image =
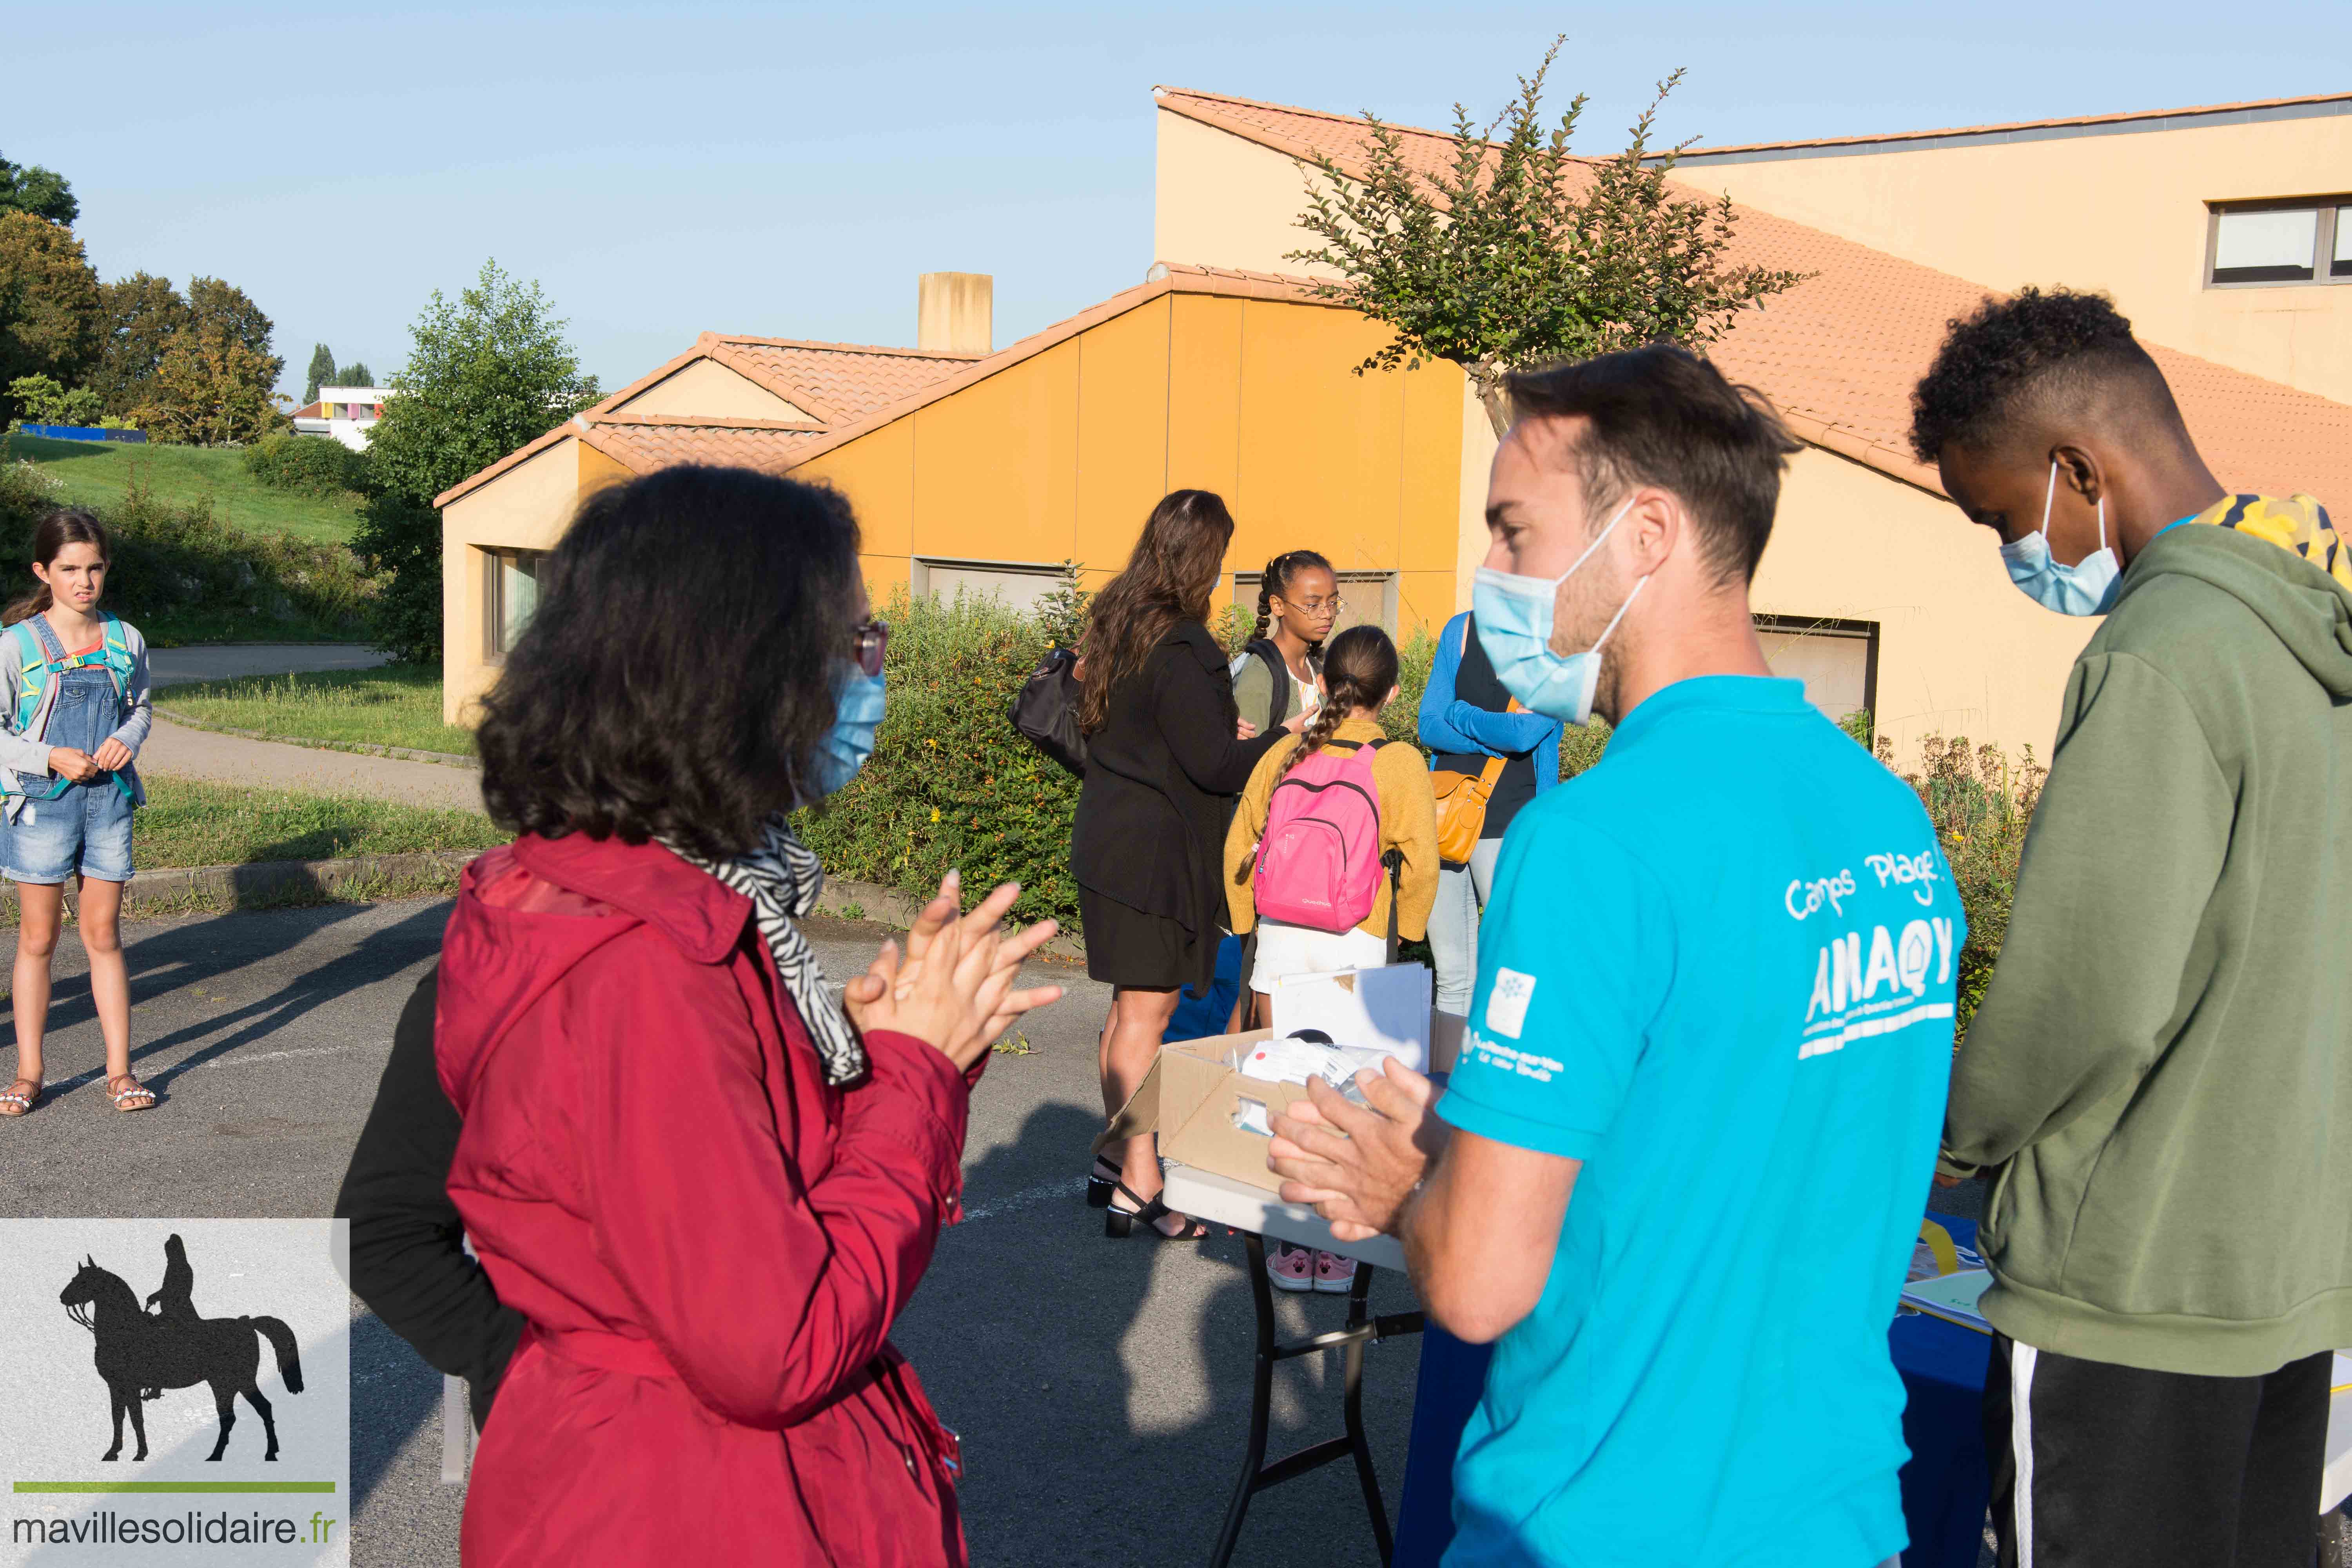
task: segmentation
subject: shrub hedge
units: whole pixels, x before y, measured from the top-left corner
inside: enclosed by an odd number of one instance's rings
[[[263,485],[299,494],[330,498],[346,494],[366,496],[373,490],[365,452],[349,448],[335,439],[282,432],[266,437],[247,449],[243,461],[248,472]]]
[[[106,594],[108,607],[136,625],[154,646],[227,638],[346,638],[358,635],[373,585],[347,549],[282,535],[249,533],[218,520],[208,501],[168,503],[135,484],[117,504],[97,510],[115,538],[115,552]],[[33,582],[29,570],[31,538],[40,518],[57,506],[58,481],[29,462],[0,464],[0,604],[13,599]]]
[[[960,594],[953,601],[910,597],[901,589],[882,613],[891,626],[887,668],[887,704],[873,755],[850,786],[822,805],[799,814],[796,828],[832,874],[927,897],[951,866],[974,895],[1006,879],[1024,885],[1015,915],[1025,921],[1052,917],[1076,931],[1076,890],[1066,864],[1079,784],[1013,731],[1006,716],[1013,697],[1047,644],[1037,621],[989,598]]]

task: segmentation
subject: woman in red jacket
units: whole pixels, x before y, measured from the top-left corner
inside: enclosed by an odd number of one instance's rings
[[[500,1300],[527,1321],[477,1454],[462,1530],[463,1560],[478,1568],[522,1563],[962,1564],[955,1444],[887,1336],[958,1206],[968,1092],[1004,1026],[1060,991],[1011,989],[1020,963],[1053,929],[1000,933],[1009,887],[961,921],[936,900],[903,962],[892,942],[836,1004],[794,920],[813,905],[822,872],[782,814],[845,785],[872,746],[887,628],[869,618],[848,506],[830,491],[741,470],[677,468],[594,494],[541,569],[538,609],[485,702],[479,737],[486,802],[520,837],[469,866],[445,941],[436,1023],[439,1079],[464,1121],[447,1186]]]

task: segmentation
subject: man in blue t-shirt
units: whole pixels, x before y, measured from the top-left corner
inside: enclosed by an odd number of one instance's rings
[[[1905,1545],[1897,1488],[1903,1393],[1885,1339],[1920,1222],[1945,1101],[1963,918],[1930,823],[1909,789],[1808,704],[1800,682],[1770,679],[1747,603],[1793,442],[1768,407],[1682,350],[1658,346],[1513,378],[1514,426],[1494,461],[1487,514],[1493,542],[1474,598],[1479,636],[1505,686],[1528,708],[1581,725],[1597,710],[1617,725],[1603,762],[1523,810],[1504,841],[1464,1047],[1443,1097],[1402,1067],[1363,1077],[1370,1112],[1317,1085],[1308,1110],[1277,1121],[1273,1162],[1292,1200],[1314,1202],[1345,1236],[1395,1231],[1433,1320],[1496,1351],[1455,1463],[1455,1533],[1446,1564],[1766,1564],[1872,1568]]]

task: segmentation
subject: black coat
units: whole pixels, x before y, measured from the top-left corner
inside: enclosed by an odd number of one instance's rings
[[[1225,906],[1219,878],[1231,805],[1261,757],[1285,736],[1284,730],[1238,741],[1236,710],[1224,653],[1202,625],[1187,621],[1168,631],[1140,668],[1110,691],[1105,722],[1088,736],[1087,764],[1074,826],[1070,867],[1078,885],[1144,911],[1173,920],[1203,938],[1222,926]]]
[[[445,1189],[462,1124],[438,1081],[434,1033],[437,965],[427,970],[401,1015],[373,1105],[355,1149],[333,1213],[350,1221],[351,1284],[354,1294],[437,1371],[467,1379],[476,1426],[481,1426],[524,1324],[521,1314],[501,1304],[485,1270],[465,1251],[463,1222]]]

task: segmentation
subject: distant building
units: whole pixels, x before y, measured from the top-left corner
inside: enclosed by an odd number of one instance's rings
[[[1186,485],[1220,491],[1236,516],[1218,598],[1254,611],[1262,563],[1280,550],[1314,547],[1334,562],[1351,614],[1409,637],[1466,607],[1488,542],[1484,506],[1496,437],[1460,367],[1356,374],[1391,331],[1316,293],[1297,219],[1318,154],[1361,179],[1372,147],[1362,119],[1179,89],[1159,90],[1155,252],[1143,281],[1001,351],[993,348],[982,279],[931,273],[919,284],[917,350],[707,333],[684,353],[442,493],[446,718],[466,721],[535,603],[539,563],[594,488],[681,462],[735,464],[835,485],[856,504],[870,594],[981,592],[1021,606],[1052,589],[1066,559],[1097,588],[1120,567],[1156,499]],[[1909,449],[1910,395],[1955,318],[2025,280],[2110,288],[2141,329],[2216,477],[2236,490],[2309,490],[2344,516],[2352,503],[2352,191],[2346,179],[2352,95],[2083,122],[1927,132],[1822,147],[1693,148],[1674,170],[1677,198],[1741,203],[1733,261],[1798,272],[1806,281],[1738,317],[1707,354],[1727,374],[1768,395],[1800,439],[1752,595],[1767,658],[1834,719],[1864,711],[1907,764],[1937,735],[2049,754],[2069,668],[2096,623],[2044,611],[2009,585],[1990,531],[1966,520]],[[1407,163],[1426,176],[1450,173],[1461,150],[1449,134],[1395,127]]]
[[[367,447],[367,433],[381,417],[384,403],[393,395],[391,389],[379,387],[323,386],[318,401],[293,411],[293,427],[298,434],[331,437],[357,451]]]

